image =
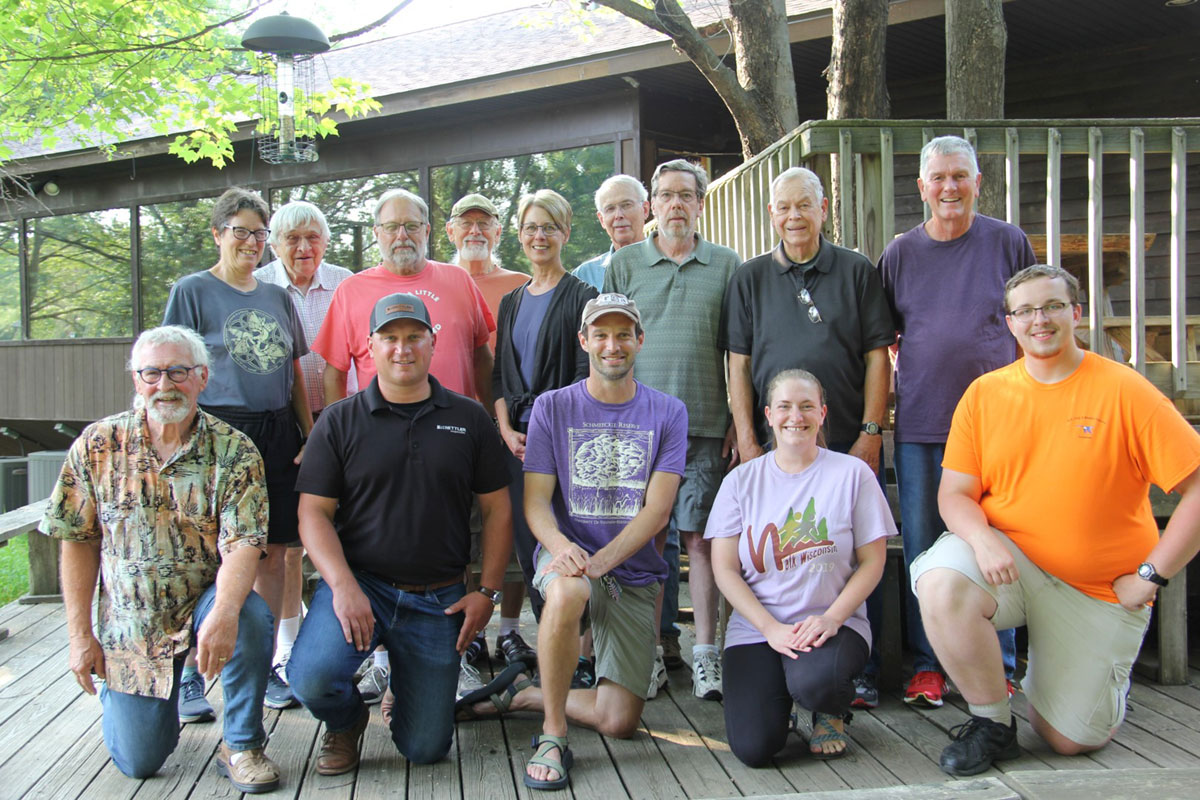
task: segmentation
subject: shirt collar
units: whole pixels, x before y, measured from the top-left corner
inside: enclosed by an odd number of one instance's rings
[[[374,376],[363,392],[369,412],[374,413],[382,411],[390,411],[391,407],[388,401],[383,397],[378,385],[378,376]],[[437,380],[431,373],[428,377],[431,387],[431,399],[434,406],[441,408],[448,407],[450,403],[449,393]]]
[[[794,267],[800,268],[802,272],[810,268],[814,268],[823,273],[829,273],[832,267],[831,246],[822,235],[820,239],[819,248],[816,256],[808,262],[801,264],[791,261],[786,254],[782,241],[772,250],[772,258],[780,274],[785,274]]]
[[[641,244],[643,249],[642,253],[646,266],[653,266],[663,262],[677,264],[660,251],[655,242],[660,232],[654,231],[647,235]],[[694,235],[695,245],[692,252],[683,263],[685,264],[694,261],[706,265],[711,262],[713,251],[712,244],[703,238],[697,231]]]

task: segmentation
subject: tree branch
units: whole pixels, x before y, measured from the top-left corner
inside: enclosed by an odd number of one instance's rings
[[[350,31],[333,35],[328,38],[331,44],[365,34],[385,24],[389,21],[400,11],[412,2],[412,0],[403,0],[383,16],[377,20],[363,27]]]

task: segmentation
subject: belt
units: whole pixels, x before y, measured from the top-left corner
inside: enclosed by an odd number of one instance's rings
[[[394,588],[401,591],[413,593],[420,593],[448,587],[463,581],[462,575],[460,576],[437,582],[425,584],[407,584],[391,580],[385,577],[376,575],[377,578]]]

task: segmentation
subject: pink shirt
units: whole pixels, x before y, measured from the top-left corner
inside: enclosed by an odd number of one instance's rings
[[[370,315],[376,301],[389,294],[403,292],[417,295],[426,304],[437,340],[430,371],[447,389],[475,398],[474,350],[488,342],[490,332],[495,330],[495,322],[480,292],[468,273],[459,267],[430,260],[417,275],[397,276],[381,265],[363,271],[343,281],[336,290],[326,316],[312,348],[337,370],[348,371],[352,362],[356,369],[360,388],[366,386],[377,373],[367,349]]]

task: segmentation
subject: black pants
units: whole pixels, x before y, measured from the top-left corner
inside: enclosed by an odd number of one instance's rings
[[[853,679],[862,671],[870,651],[864,638],[844,625],[837,634],[820,647],[791,659],[778,653],[765,643],[729,647],[724,652],[723,679],[724,708],[727,735],[731,751],[744,763],[751,767],[767,766],[774,755],[784,747],[789,729],[789,718],[793,702],[805,709],[840,716],[848,711],[854,696]]]

